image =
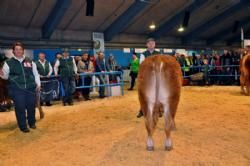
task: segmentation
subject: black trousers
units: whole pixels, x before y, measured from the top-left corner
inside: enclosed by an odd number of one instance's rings
[[[104,97],[105,95],[105,87],[103,86],[101,87],[99,87],[99,97]],[[100,85],[104,85],[105,83],[105,76],[101,75],[97,76],[100,82]]]
[[[9,90],[10,95],[14,103],[15,109],[15,113],[17,121],[18,126],[21,130],[27,128],[27,120],[29,125],[30,126],[34,125],[36,121],[35,116],[36,99],[35,88],[29,89],[22,89],[15,87],[10,87]],[[26,114],[27,112],[27,116],[26,118]]]
[[[131,82],[130,89],[133,89],[135,84],[135,81],[137,77],[138,73],[132,72],[133,71],[130,72]]]
[[[68,77],[62,77],[61,79],[63,86],[65,94],[63,97],[63,102],[65,103],[69,103],[73,102],[72,97],[72,96],[75,91],[76,86],[75,82],[75,78],[74,76],[70,76]]]
[[[83,76],[82,79],[83,85],[86,86],[90,86],[92,79],[92,77],[88,76]],[[90,92],[90,88],[83,88],[82,91],[82,95],[85,97],[89,97]]]

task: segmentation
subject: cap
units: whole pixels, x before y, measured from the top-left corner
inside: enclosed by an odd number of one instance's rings
[[[147,43],[151,41],[155,41],[155,39],[153,38],[148,38],[146,41]]]
[[[62,52],[69,52],[69,49],[67,48],[62,48]]]

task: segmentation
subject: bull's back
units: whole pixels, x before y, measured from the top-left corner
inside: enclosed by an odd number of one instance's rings
[[[157,102],[162,103],[167,101],[169,97],[172,97],[177,99],[175,100],[179,100],[181,84],[182,84],[182,78],[181,69],[179,64],[176,60],[176,59],[170,56],[162,55],[157,55],[146,58],[140,66],[138,78],[138,86],[139,98],[142,105],[144,101],[145,102]]]

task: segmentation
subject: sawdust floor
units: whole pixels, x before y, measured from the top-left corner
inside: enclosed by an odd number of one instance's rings
[[[195,166],[205,166],[209,165],[214,166],[220,165],[231,166],[250,166],[250,97],[244,96],[239,93],[240,87],[213,87],[183,87],[181,99],[176,118],[177,131],[172,132],[172,136],[174,144],[174,148],[171,152],[164,151],[164,126],[163,119],[161,118],[154,134],[155,144],[155,152],[149,152],[145,150],[146,132],[143,119],[137,119],[136,116],[139,106],[136,91],[125,92],[125,96],[102,99],[97,99],[90,101],[75,102],[75,106],[69,106],[63,107],[60,102],[50,107],[44,107],[46,114],[45,118],[37,123],[38,128],[27,134],[21,133],[17,128],[13,111],[10,112],[0,113],[0,166],[29,165],[54,165],[89,165],[101,165],[110,166],[116,165],[147,166],[163,165],[186,166],[190,165]]]

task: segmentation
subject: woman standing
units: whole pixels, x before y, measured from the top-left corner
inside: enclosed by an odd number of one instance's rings
[[[3,67],[0,71],[0,76],[4,79],[8,79],[10,83],[9,88],[9,94],[14,102],[16,118],[17,120],[18,126],[22,132],[26,133],[30,131],[27,126],[27,121],[30,128],[36,129],[35,109],[36,103],[36,91],[40,91],[40,85],[41,87],[40,78],[37,69],[36,65],[34,62],[24,55],[24,47],[22,43],[16,42],[13,46],[13,52],[14,56],[6,61]],[[27,111],[27,117],[25,116]]]
[[[89,55],[86,53],[84,53],[82,57],[82,60],[79,61],[77,66],[79,74],[80,73],[92,73],[94,72],[94,68],[93,64],[90,60]],[[88,75],[83,75],[85,76],[81,76],[83,85],[86,86],[90,86],[92,78],[92,76]],[[82,94],[85,100],[90,100],[90,95],[89,97],[90,92],[90,88],[83,88],[82,90]]]
[[[132,60],[130,64],[130,68],[131,72],[130,70],[131,83],[130,88],[127,90],[133,90],[135,83],[135,81],[137,77],[139,69],[139,64],[140,64],[139,60],[136,55],[136,53],[133,53],[133,55]]]

